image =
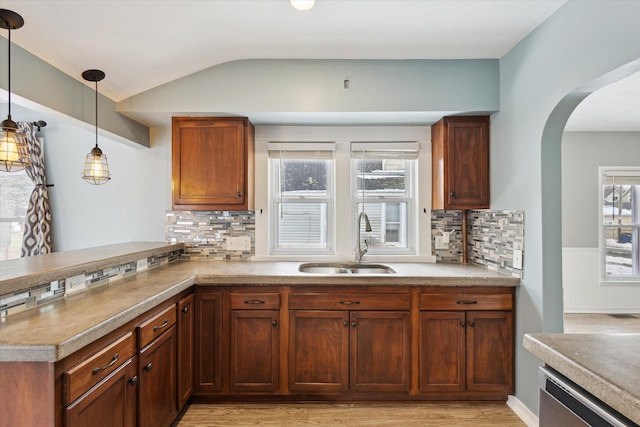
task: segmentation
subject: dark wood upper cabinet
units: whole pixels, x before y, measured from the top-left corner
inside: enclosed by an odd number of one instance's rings
[[[490,121],[488,116],[470,116],[468,117],[444,117],[431,127],[432,137],[432,209],[482,209],[490,207],[489,144],[489,129]]]
[[[239,117],[173,117],[172,122],[172,191],[173,209],[180,210],[253,210],[254,136],[254,127],[247,118]]]

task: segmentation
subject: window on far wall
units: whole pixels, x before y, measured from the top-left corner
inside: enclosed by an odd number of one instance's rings
[[[411,238],[413,227],[413,201],[416,197],[415,176],[418,148],[416,143],[352,143],[352,168],[353,220],[355,224],[360,213],[364,210],[370,221],[372,232],[365,232],[365,222],[361,221],[361,239],[367,242],[369,254],[415,254],[415,249]]]
[[[25,218],[28,202],[34,186],[31,180],[27,175],[25,170],[15,172],[0,172],[0,261],[17,258],[21,256],[22,241],[24,229]]]
[[[332,235],[334,210],[333,195],[334,151],[332,143],[269,143],[269,154],[270,213],[270,254],[326,254],[333,253]]]
[[[602,262],[602,277],[604,282],[617,282],[632,281],[637,282],[640,278],[640,167],[600,167],[600,216],[601,220],[600,241],[600,250]]]

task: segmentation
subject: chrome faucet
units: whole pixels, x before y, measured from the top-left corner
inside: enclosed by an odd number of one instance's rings
[[[368,244],[365,238],[364,243],[364,248],[362,248],[361,243],[361,224],[363,217],[365,221],[365,232],[371,232],[372,230],[371,225],[368,216],[363,210],[358,216],[357,225],[357,236],[355,256],[357,262],[362,261],[362,257],[367,253],[368,249]]]

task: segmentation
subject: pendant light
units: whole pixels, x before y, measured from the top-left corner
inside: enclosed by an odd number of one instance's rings
[[[17,123],[12,120],[11,113],[11,30],[20,29],[24,24],[24,20],[20,15],[12,11],[4,9],[0,9],[0,28],[8,29],[8,83],[7,87],[8,91],[8,115],[7,119],[0,122],[0,171],[11,172],[19,171],[24,169],[31,163],[25,133],[18,128]]]
[[[95,82],[95,117],[96,143],[94,148],[87,154],[84,168],[83,179],[87,182],[94,185],[101,185],[111,180],[108,167],[107,158],[98,146],[98,82],[104,79],[105,73],[99,70],[87,70],[81,75],[85,80]]]

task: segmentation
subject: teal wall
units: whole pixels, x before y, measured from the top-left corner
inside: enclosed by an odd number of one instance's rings
[[[12,58],[12,105],[18,104],[26,108],[41,111],[81,128],[88,130],[95,129],[95,84],[87,82],[89,86],[80,81],[82,77],[73,78],[13,43],[11,52]],[[116,112],[115,102],[103,95],[99,95],[99,115],[100,135],[133,147],[149,147],[150,136],[148,127]],[[7,91],[8,76],[5,58],[7,58],[7,39],[0,36],[0,89]],[[0,111],[4,120],[7,113],[6,106],[3,105]],[[14,114],[15,122],[22,119]],[[108,79],[108,70],[104,70],[106,74]]]
[[[427,111],[458,112],[496,112],[499,108],[499,76],[497,60],[243,60],[218,65],[152,89],[119,102],[117,106],[119,112],[135,117],[140,113],[159,112],[171,112],[175,114],[196,113],[236,113],[250,116],[254,113],[285,112],[416,112]],[[347,92],[343,88],[343,79],[350,76],[352,87]]]
[[[523,334],[530,332],[562,332],[561,205],[560,149],[563,130],[567,119],[577,104],[592,91],[640,69],[640,24],[640,1],[569,1],[500,60],[501,111],[493,115],[491,130],[491,171],[492,209],[525,209],[525,272],[517,300],[516,396],[532,410],[537,413],[537,367],[540,362],[521,348]]]

